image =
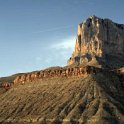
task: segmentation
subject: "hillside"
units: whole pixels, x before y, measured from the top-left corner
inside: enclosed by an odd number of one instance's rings
[[[6,89],[1,86],[3,83],[7,82],[8,83],[12,83],[17,76],[20,76],[25,73],[17,73],[19,74],[15,74],[7,77],[1,77],[0,80],[0,94],[7,92],[6,91]]]
[[[27,83],[23,85],[19,85],[11,89],[1,96],[0,101],[0,121],[4,123],[8,123],[13,122],[13,124],[26,124],[30,123],[35,124],[47,123],[45,124],[52,123],[61,124],[61,123],[65,124],[74,123],[79,124],[77,123],[88,124],[123,124],[124,122],[124,82],[120,82],[120,80],[117,75],[112,75],[108,73],[99,73],[95,75],[89,75],[84,78],[75,78],[77,77],[69,78],[65,78],[67,77],[59,78],[42,80],[36,81],[38,82]]]
[[[18,76],[23,74],[25,73],[17,73],[19,74],[15,74],[7,77],[1,77],[0,80],[1,84],[3,82],[11,82],[9,83],[13,82],[14,79]]]

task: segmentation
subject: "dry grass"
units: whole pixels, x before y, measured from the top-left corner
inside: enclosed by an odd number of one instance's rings
[[[19,124],[29,124],[27,123],[36,124],[47,124],[51,123],[56,124],[85,124],[120,124],[124,123],[124,99],[123,101],[124,95],[124,86],[117,76],[113,76],[108,74],[101,74],[94,75],[90,75],[84,78],[58,78],[45,80],[41,80],[30,83],[24,84],[25,85],[20,85],[11,89],[5,93],[0,97],[0,122],[4,124],[6,123]]]

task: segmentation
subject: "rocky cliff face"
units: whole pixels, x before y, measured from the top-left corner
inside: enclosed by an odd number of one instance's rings
[[[108,19],[102,19],[95,16],[92,16],[82,23],[78,25],[78,29],[75,47],[75,49],[73,53],[71,58],[68,61],[68,65],[75,64],[75,63],[80,64],[87,64],[105,66],[114,68],[124,66],[124,25],[115,23]]]

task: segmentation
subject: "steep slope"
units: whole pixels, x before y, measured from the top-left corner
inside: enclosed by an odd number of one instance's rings
[[[11,89],[5,93],[0,97],[0,122],[4,124],[6,123],[19,124],[26,124],[30,123],[34,124],[38,124],[44,123],[42,124],[54,123],[61,124],[61,123],[65,124],[74,123],[79,124],[77,123],[88,124],[123,124],[124,122],[124,82],[120,82],[120,80],[118,76],[107,73],[99,73],[95,75],[89,75],[84,78],[75,78],[77,77],[70,78],[62,77],[64,78],[47,79],[36,81],[38,82],[27,83],[23,85],[19,85]]]
[[[103,67],[107,67],[114,68],[123,67],[124,65],[124,25],[115,23],[109,19],[102,19],[95,16],[92,16],[82,23],[78,25],[78,29],[75,47],[75,49],[73,53],[71,58],[69,59],[68,64],[69,65],[77,63],[78,64],[88,64],[97,66],[99,65]]]
[[[6,89],[2,87],[2,84],[7,82],[8,83],[12,84],[12,83],[17,76],[20,76],[24,74],[25,73],[17,73],[19,74],[15,74],[7,77],[1,77],[0,80],[0,95],[5,92],[6,92]]]

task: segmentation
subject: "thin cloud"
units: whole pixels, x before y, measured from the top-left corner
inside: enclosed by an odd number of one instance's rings
[[[71,37],[64,39],[63,39],[58,43],[52,45],[51,48],[56,49],[74,49],[75,41],[76,37],[75,39],[75,36],[71,36]]]
[[[70,36],[70,37],[63,39],[59,40],[59,42],[55,42],[53,45],[52,43],[50,47],[48,44],[47,49],[44,49],[46,50],[41,52],[46,54],[42,54],[40,57],[40,55],[35,58],[36,64],[40,66],[41,65],[43,65],[42,68],[46,67],[57,66],[65,66],[67,63],[68,58],[71,56],[74,49],[75,41],[76,37],[74,36]]]

